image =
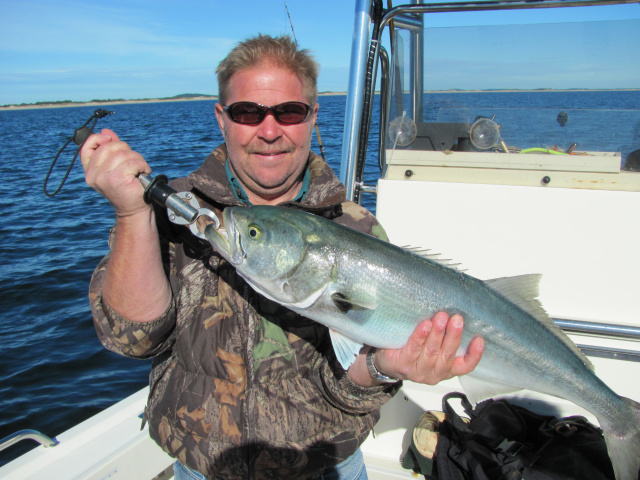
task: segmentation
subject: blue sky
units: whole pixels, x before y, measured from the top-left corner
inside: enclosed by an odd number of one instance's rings
[[[44,101],[168,97],[183,93],[216,94],[215,67],[233,45],[244,38],[259,33],[278,35],[292,33],[283,0],[182,0],[117,0],[99,3],[74,0],[0,0],[0,105]],[[298,44],[313,51],[321,67],[319,91],[344,91],[347,86],[355,1],[351,0],[287,0]],[[529,23],[546,20],[548,14],[539,10],[525,13],[498,12],[462,16],[462,24],[474,25],[510,21]],[[640,19],[640,5],[607,7],[607,18]],[[602,13],[596,18],[573,9],[562,9],[559,21],[572,21],[579,17],[589,20],[602,20]],[[429,21],[442,28],[442,38],[447,38],[452,16],[434,14]],[[614,48],[609,55],[613,64],[637,63],[637,52],[632,62],[625,61],[631,53]],[[467,37],[453,35],[461,45],[478,46],[478,30],[470,29]],[[437,50],[445,60],[451,56],[445,47]],[[455,77],[457,66],[453,63],[444,65]],[[549,42],[549,47],[556,51],[558,47]],[[447,87],[434,82],[434,88]],[[466,88],[462,79],[458,88]],[[515,59],[519,52],[509,52]]]

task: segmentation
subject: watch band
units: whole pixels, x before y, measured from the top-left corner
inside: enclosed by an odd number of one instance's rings
[[[376,347],[371,347],[366,356],[366,363],[369,373],[374,380],[385,383],[395,383],[399,381],[399,379],[388,376],[380,372],[377,368],[375,364],[375,357]]]

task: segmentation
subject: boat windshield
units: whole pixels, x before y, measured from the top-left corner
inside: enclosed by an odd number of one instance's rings
[[[516,154],[546,155],[552,162],[566,162],[568,157],[595,156],[607,171],[621,168],[631,158],[627,168],[634,170],[633,159],[640,154],[640,28],[640,8],[634,4],[583,8],[551,8],[534,10],[409,14],[399,17],[384,31],[388,60],[382,62],[381,148],[379,162],[385,175],[390,165],[410,163],[418,157],[410,152],[437,152],[438,156],[420,157],[423,164],[463,161],[495,163],[498,154],[500,163],[520,162]]]

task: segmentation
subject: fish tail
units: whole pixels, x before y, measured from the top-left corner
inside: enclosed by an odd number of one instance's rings
[[[616,480],[638,480],[640,467],[640,403],[634,401],[626,398],[621,398],[627,405],[627,415],[623,415],[623,420],[616,425],[601,423],[609,455],[612,462]]]

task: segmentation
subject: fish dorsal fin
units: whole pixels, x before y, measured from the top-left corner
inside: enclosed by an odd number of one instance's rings
[[[347,371],[356,358],[363,346],[363,344],[344,335],[333,329],[329,329],[330,336],[334,351],[339,362],[344,370]]]
[[[453,263],[452,264],[453,260],[440,258],[442,254],[436,253],[432,253],[430,249],[426,249],[419,247],[409,246],[407,245],[400,247],[404,250],[408,252],[419,256],[456,270],[461,271],[467,271],[460,268],[461,263]]]
[[[488,280],[485,283],[493,289],[497,291],[538,319],[547,323],[551,321],[541,304],[537,299],[539,295],[539,285],[541,278],[541,274],[529,274],[510,277],[505,277]],[[540,316],[544,318],[537,318]]]
[[[583,354],[575,344],[552,320],[538,299],[539,293],[539,283],[541,278],[541,274],[528,274],[511,277],[505,277],[488,280],[485,283],[490,287],[527,312],[544,325],[570,348],[574,353],[580,357],[583,362],[589,369],[594,370],[593,366],[589,359]]]

